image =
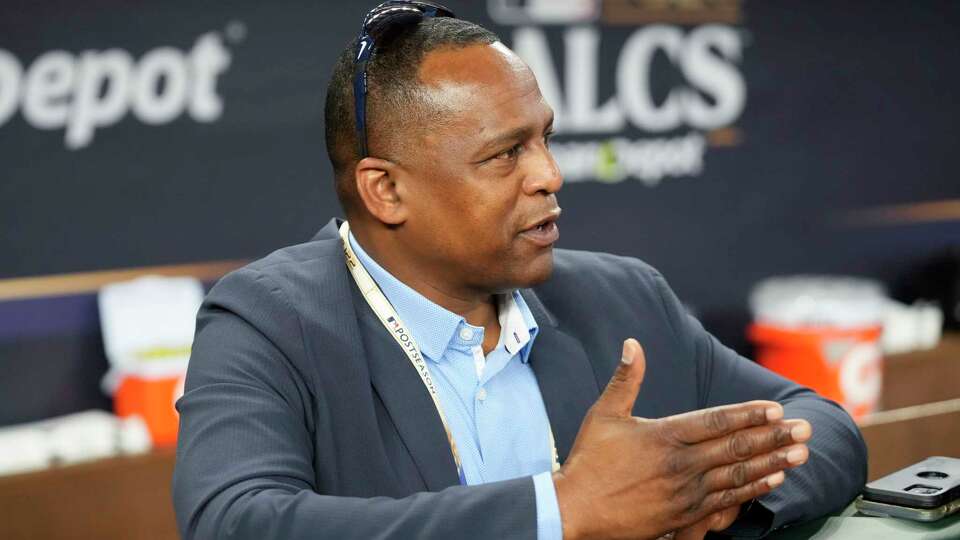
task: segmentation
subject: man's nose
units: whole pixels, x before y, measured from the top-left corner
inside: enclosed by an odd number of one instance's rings
[[[556,193],[560,190],[563,184],[563,178],[558,166],[550,150],[544,145],[537,151],[535,156],[530,156],[529,168],[525,180],[524,190],[527,194],[531,195],[541,192],[548,194]]]

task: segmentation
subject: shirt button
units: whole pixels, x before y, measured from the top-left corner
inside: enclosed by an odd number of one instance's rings
[[[487,392],[484,388],[480,388],[477,392],[476,394],[476,398],[480,401],[484,401],[485,400],[487,396]]]
[[[464,341],[468,341],[473,339],[474,333],[472,329],[468,328],[462,328],[459,333],[459,337]]]

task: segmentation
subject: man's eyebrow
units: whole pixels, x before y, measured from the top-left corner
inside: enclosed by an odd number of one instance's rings
[[[521,126],[497,135],[482,143],[480,148],[477,153],[481,154],[485,152],[494,150],[511,142],[524,139],[528,137],[532,131],[530,127],[526,126]],[[549,119],[545,124],[544,133],[552,129],[554,121],[554,113],[551,112]]]
[[[480,148],[479,152],[482,152],[495,149],[508,143],[525,138],[529,134],[530,130],[529,127],[523,126],[521,127],[515,128],[493,137],[483,143]]]

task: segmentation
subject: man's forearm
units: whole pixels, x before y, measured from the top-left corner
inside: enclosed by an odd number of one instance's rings
[[[181,527],[184,540],[200,539],[303,540],[320,538],[355,539],[378,539],[519,538],[536,539],[537,527],[533,481],[529,477],[475,486],[454,486],[439,492],[419,493],[400,499],[384,497],[362,498],[321,495],[309,489],[298,489],[286,479],[257,478],[241,482],[224,490],[204,505],[199,501],[174,501],[196,506]]]

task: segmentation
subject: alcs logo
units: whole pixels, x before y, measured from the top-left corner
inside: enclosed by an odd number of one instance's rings
[[[124,49],[92,50],[75,55],[63,50],[55,50],[39,55],[26,70],[14,55],[0,48],[0,127],[11,118],[19,107],[25,122],[38,129],[65,129],[65,146],[76,151],[92,143],[96,130],[119,122],[129,111],[144,124],[157,125],[171,122],[185,112],[197,122],[213,122],[222,115],[223,102],[216,89],[217,79],[230,65],[231,55],[218,33],[210,32],[199,37],[187,53],[173,47],[158,47],[147,52],[137,61]]]
[[[651,187],[670,177],[696,177],[703,173],[705,152],[711,141],[736,141],[740,133],[732,127],[746,109],[747,87],[741,64],[746,37],[739,25],[742,0],[488,0],[488,12],[494,21],[513,28],[511,47],[532,68],[542,93],[556,113],[555,127],[560,138],[550,147],[567,182],[589,181],[618,182],[632,177]],[[602,53],[614,57],[614,70],[601,70],[601,41],[608,26],[629,28],[627,39]],[[681,77],[666,84],[655,79],[663,74],[653,68],[657,57],[664,58]],[[548,41],[546,26],[560,27],[562,46],[554,48]]]

